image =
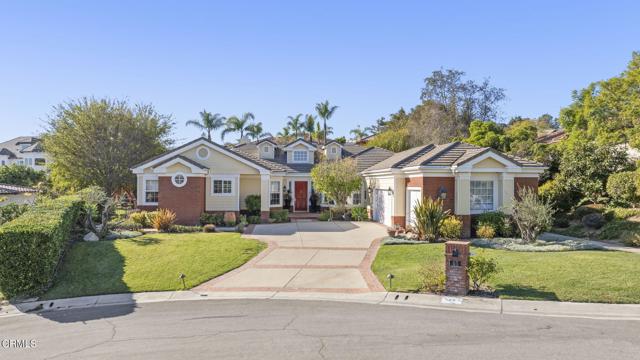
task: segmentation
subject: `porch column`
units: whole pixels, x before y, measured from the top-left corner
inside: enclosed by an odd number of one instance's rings
[[[269,174],[261,174],[261,180],[260,184],[261,194],[261,222],[268,222],[270,213],[270,182],[271,178]]]
[[[506,173],[502,173],[500,177],[501,181],[501,195],[500,193],[501,201],[501,209],[504,213],[509,214],[511,213],[511,206],[513,201],[514,195],[514,175]]]
[[[469,238],[471,235],[471,226],[470,203],[470,185],[471,173],[458,173],[455,177],[455,215],[461,218],[463,223],[462,234],[462,238]]]
[[[407,225],[406,222],[406,180],[404,176],[396,175],[394,177],[394,187],[393,198],[394,204],[393,209],[392,224],[404,227]]]

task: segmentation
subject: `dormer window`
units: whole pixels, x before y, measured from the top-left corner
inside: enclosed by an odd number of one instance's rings
[[[306,151],[293,151],[293,161],[296,162],[308,162],[308,152]]]
[[[270,152],[269,151],[269,146],[264,146],[263,148],[263,152],[266,153]]]
[[[331,147],[331,152],[332,154],[336,154],[337,152],[337,148],[335,147]]]

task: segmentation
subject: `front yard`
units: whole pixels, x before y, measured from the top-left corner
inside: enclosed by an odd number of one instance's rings
[[[61,271],[56,278],[54,286],[42,298],[49,299],[115,293],[148,291],[181,290],[183,286],[180,274],[185,274],[185,288],[191,288],[240,266],[255,256],[267,246],[255,240],[241,238],[238,233],[186,233],[184,234],[150,234],[131,239],[108,241],[76,243],[67,255]]]
[[[496,290],[501,298],[536,300],[544,300],[615,303],[640,303],[640,254],[609,251],[573,251],[538,253],[472,248],[472,253],[484,252],[485,256],[495,258],[501,270],[490,282],[490,286]],[[372,269],[380,281],[388,290],[414,292],[419,291],[421,285],[418,271],[425,262],[435,262],[444,265],[444,244],[423,244],[421,245],[387,245],[381,247],[372,267]],[[391,290],[386,276],[390,273],[395,274]]]

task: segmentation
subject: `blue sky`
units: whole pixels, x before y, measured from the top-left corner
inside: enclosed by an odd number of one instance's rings
[[[471,79],[490,77],[493,84],[506,89],[508,100],[501,106],[504,120],[514,115],[537,116],[545,112],[554,115],[571,101],[571,91],[622,72],[633,50],[640,50],[640,2],[538,1],[534,2],[444,1],[323,1],[252,1],[199,2],[181,1],[96,1],[0,2],[0,140],[39,133],[53,105],[82,96],[126,98],[133,102],[153,103],[160,112],[172,115],[177,125],[174,136],[180,143],[200,135],[196,129],[184,127],[185,121],[196,117],[202,108],[228,116],[251,110],[269,131],[278,132],[290,114],[313,112],[314,104],[325,99],[340,107],[331,122],[339,136],[360,124],[364,126],[403,107],[417,106],[424,77],[441,67],[464,70]]]

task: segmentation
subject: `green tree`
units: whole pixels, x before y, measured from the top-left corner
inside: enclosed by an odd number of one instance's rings
[[[313,134],[315,129],[316,121],[316,116],[310,114],[306,114],[308,115],[305,115],[305,120],[303,124],[303,131],[307,133],[309,137],[309,141],[313,143]]]
[[[0,166],[0,183],[24,186],[34,186],[46,180],[46,173],[43,171],[38,171],[26,166],[14,164],[6,166]]]
[[[326,144],[327,140],[327,135],[329,134],[326,123],[332,117],[336,110],[337,110],[338,106],[330,106],[329,101],[325,101],[320,103],[317,103],[315,108],[319,117],[323,120],[323,143]]]
[[[252,139],[255,140],[262,138],[265,134],[263,130],[263,126],[261,121],[256,123],[250,124],[245,128],[247,136]]]
[[[226,126],[221,133],[222,141],[224,138],[228,133],[239,133],[242,140],[247,129],[247,128],[255,118],[254,114],[250,112],[246,112],[240,117],[232,116],[227,119]]]
[[[375,137],[370,140],[366,143],[366,146],[373,147],[378,147],[386,149],[394,152],[398,152],[406,150],[410,148],[409,139],[409,133],[408,129],[405,128],[397,130],[386,130],[382,132],[375,135]]]
[[[146,160],[165,151],[173,142],[170,137],[173,125],[170,117],[157,113],[153,106],[141,104],[131,105],[126,101],[107,99],[83,98],[78,100],[67,102],[57,106],[48,121],[47,131],[43,137],[44,147],[53,160],[50,164],[53,183],[55,188],[76,190],[93,185],[99,186],[109,195],[119,192],[128,192],[130,196],[135,186],[135,175],[131,173],[130,168],[141,161]]]
[[[471,122],[469,129],[469,137],[463,140],[468,143],[482,147],[491,147],[500,151],[504,151],[506,147],[507,141],[504,130],[501,126],[492,121],[487,121],[475,120]]]
[[[532,158],[536,156],[535,151],[538,150],[536,146],[537,145],[536,138],[537,140],[538,129],[537,125],[534,121],[528,120],[523,120],[513,123],[505,129],[506,141],[506,145],[504,151],[508,151],[510,154],[526,158]]]
[[[337,207],[341,209],[345,207],[347,202],[347,198],[354,192],[360,189],[362,180],[356,169],[355,160],[348,158],[337,161],[324,161],[316,165],[311,172],[311,176],[315,189],[324,194],[335,201]]]
[[[226,118],[217,113],[213,114],[204,110],[199,113],[201,118],[198,120],[188,120],[186,123],[187,126],[193,126],[197,128],[206,132],[208,140],[210,141],[212,140],[211,135],[212,132],[224,126]]]
[[[582,90],[573,92],[573,102],[567,107],[561,110],[559,121],[563,128],[573,137],[593,140],[600,144],[616,144],[628,142],[635,147],[640,147],[640,52],[634,52],[626,70],[618,76],[605,80],[592,83]]]
[[[367,136],[368,136],[368,134],[366,130],[362,130],[358,124],[357,128],[350,130],[350,134],[353,135],[355,140],[358,141]]]
[[[304,115],[300,113],[294,116],[288,116],[289,122],[288,120],[287,125],[296,138],[298,138],[299,134],[302,130],[304,125],[301,121],[301,117]]]

